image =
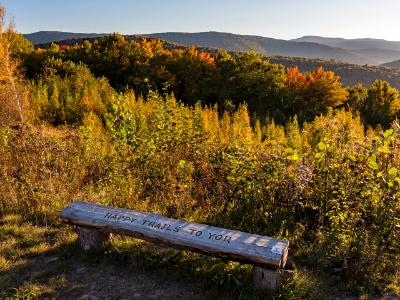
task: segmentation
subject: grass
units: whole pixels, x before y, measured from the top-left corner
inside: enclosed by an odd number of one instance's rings
[[[334,278],[308,269],[296,269],[294,280],[284,285],[275,293],[254,289],[252,282],[252,266],[226,261],[184,251],[160,248],[139,240],[126,237],[114,237],[112,242],[101,254],[86,254],[75,246],[76,235],[72,228],[61,224],[50,226],[39,226],[23,220],[19,215],[6,215],[0,221],[0,299],[72,299],[91,296],[119,299],[127,295],[133,298],[158,298],[173,299],[177,297],[191,299],[339,299],[344,296],[335,286]]]
[[[27,299],[46,298],[56,296],[56,291],[60,286],[60,280],[62,280],[61,272],[68,260],[64,260],[72,246],[74,237],[72,233],[65,228],[57,227],[39,227],[23,221],[21,217],[16,215],[9,215],[1,218],[0,235],[0,297],[14,299]]]
[[[0,299],[11,299],[73,298],[85,296],[90,289],[96,293],[100,286],[114,285],[110,280],[110,274],[115,274],[114,282],[124,277],[144,274],[145,286],[135,290],[149,293],[152,285],[159,286],[162,291],[172,287],[168,294],[175,295],[185,293],[188,288],[195,291],[195,295],[210,299],[220,296],[227,299],[232,298],[234,294],[239,291],[244,296],[257,299],[260,293],[251,288],[242,289],[240,280],[244,274],[249,274],[250,266],[228,263],[198,255],[194,255],[188,252],[157,248],[144,242],[130,238],[122,237],[115,237],[104,253],[90,255],[83,252],[75,246],[76,233],[68,226],[38,226],[22,220],[21,216],[9,215],[2,218],[0,222]],[[208,291],[205,287],[214,285],[219,287],[223,284],[238,286],[231,292],[227,289],[222,292],[215,288]],[[93,282],[93,270],[106,276],[99,276],[100,280],[95,282],[94,288],[87,282]],[[124,285],[120,289],[129,289],[129,285]],[[114,297],[118,298],[121,296],[117,293]],[[169,287],[162,287],[165,282]]]

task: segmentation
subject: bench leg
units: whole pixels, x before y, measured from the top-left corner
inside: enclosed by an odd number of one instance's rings
[[[79,226],[77,226],[78,239],[78,243],[81,248],[86,251],[92,251],[94,252],[102,250],[106,244],[110,239],[110,234],[106,233],[96,230]]]
[[[281,284],[291,279],[293,275],[293,271],[284,270],[280,269],[276,270],[259,267],[254,267],[253,274],[253,278],[254,284],[258,289],[262,289],[277,290]]]

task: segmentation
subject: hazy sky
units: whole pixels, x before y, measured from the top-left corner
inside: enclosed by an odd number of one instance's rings
[[[356,38],[361,37],[382,38],[392,40],[400,40],[400,0],[259,0],[107,0],[0,0],[0,2],[15,20],[17,30],[23,33],[27,33],[43,30],[53,30],[79,32],[95,32],[99,33],[118,32],[126,34],[177,31],[195,32],[211,30],[244,34],[249,34],[288,39],[308,35],[318,35],[334,37]]]

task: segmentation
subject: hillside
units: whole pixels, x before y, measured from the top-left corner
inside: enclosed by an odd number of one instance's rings
[[[383,64],[382,66],[385,67],[396,68],[400,68],[400,60],[397,60],[395,61]]]
[[[227,33],[213,32],[187,33],[172,32],[168,33],[157,33],[146,35],[150,37],[156,37],[171,42],[179,43],[187,46],[192,45],[224,49],[232,51],[247,51],[250,49],[254,50],[258,53],[265,55],[275,55],[290,56],[310,58],[333,59],[358,64],[377,64],[376,60],[351,51],[319,44],[306,42],[296,42],[250,35],[242,35]]]
[[[97,37],[101,37],[106,35],[108,34],[88,33],[74,33],[70,32],[50,31],[41,31],[37,32],[28,34],[24,34],[24,37],[31,41],[32,43],[36,44],[40,44],[71,39],[88,38]]]
[[[50,48],[52,43],[56,43],[59,45],[70,46],[79,45],[83,43],[85,41],[93,42],[102,38],[104,36],[99,36],[87,37],[83,36],[81,37],[77,37],[55,41],[42,43],[37,43],[35,46],[38,48],[46,49]],[[167,41],[163,41],[164,45],[165,48],[170,49],[186,48],[185,46],[174,43],[171,43]],[[144,36],[140,35],[124,35],[124,38],[129,41],[133,41],[138,42],[142,40]],[[150,41],[153,40],[158,40],[157,38],[153,38],[150,37],[146,39]],[[203,49],[206,51],[214,51],[215,53],[215,49]]]
[[[344,88],[339,77],[318,67],[331,69],[353,83],[385,77],[400,81],[395,69],[376,68],[313,58],[296,58],[247,52],[219,51],[198,40],[197,47],[186,47],[170,39],[164,46],[160,40],[117,34],[90,38],[93,42],[84,42],[84,37],[59,42],[60,47],[46,43],[47,49],[34,48],[9,27],[3,27],[4,9],[0,8],[0,299],[350,299],[397,299],[400,295],[400,126],[400,93],[386,81],[377,81],[367,89],[359,85],[349,89]],[[203,224],[199,231],[181,221],[175,229],[199,238],[192,250],[207,249],[200,253],[164,248],[175,244],[182,245],[180,235],[176,235],[176,242],[159,247],[118,235],[103,243],[101,237],[111,228],[101,227],[97,233],[79,229],[61,222],[60,211],[75,199]],[[266,246],[279,257],[276,272],[284,277],[282,267],[294,274],[275,291],[259,291],[252,277],[262,271],[265,281],[273,281],[259,259],[251,264],[214,258],[209,248],[201,247],[212,242],[220,255],[228,243],[235,249],[251,249],[250,256]],[[251,41],[260,51],[286,45],[300,53],[310,46],[317,52],[324,49],[352,55],[352,51],[323,45],[235,35],[237,51]],[[108,218],[121,225],[121,233],[127,233],[127,217],[133,214],[121,210],[118,217]],[[285,239],[291,245],[288,253],[274,246],[269,238]],[[76,246],[90,240],[99,245],[97,253],[86,252]],[[227,50],[231,34],[207,33],[223,45],[225,35]],[[154,215],[141,224],[165,234],[169,227],[147,224]],[[218,237],[206,231],[207,226],[226,228]],[[281,64],[299,66],[305,73],[295,68],[287,70]],[[109,217],[94,209],[99,220]],[[151,234],[150,242],[165,240]],[[282,257],[287,255],[289,262],[285,267]],[[244,257],[236,250],[235,260]],[[251,238],[240,232],[258,234]],[[226,239],[228,231],[236,231]],[[131,218],[130,223],[142,220]]]
[[[323,45],[349,50],[370,58],[380,62],[380,64],[387,62],[396,60],[400,58],[400,42],[396,41],[389,41],[381,39],[372,39],[368,38],[362,39],[353,39],[333,38],[329,38],[317,36],[305,36],[300,38],[291,40],[291,41],[300,42],[317,43]]]
[[[332,71],[341,77],[341,80],[344,86],[352,86],[361,83],[366,87],[370,86],[375,80],[379,79],[387,81],[395,88],[400,89],[400,70],[389,68],[389,65],[379,66],[364,66],[344,63],[332,60],[310,59],[294,57],[271,56],[273,57],[269,57],[270,62],[285,65],[283,66],[289,67],[298,66],[301,71],[305,72],[314,70],[321,66],[326,70]],[[398,63],[400,68],[400,60]]]
[[[261,54],[311,58],[330,59],[356,64],[363,64],[376,65],[395,60],[400,57],[397,53],[397,49],[389,49],[383,50],[375,45],[370,48],[364,48],[360,50],[343,49],[339,47],[335,47],[313,42],[289,41],[258,36],[231,34],[232,33],[211,32],[189,33],[170,32],[168,33],[157,33],[145,35],[149,37],[156,37],[171,42],[178,43],[184,45],[195,45],[205,47],[219,48],[234,51],[246,51],[252,49]],[[103,36],[106,34],[93,34],[44,31],[25,35],[26,38],[36,44],[40,44],[69,39],[76,39]]]
[[[372,49],[389,50],[400,51],[400,41],[389,41],[382,39],[373,39],[369,38],[359,39],[330,38],[317,36],[303,36],[303,37],[291,40],[291,41],[302,42],[308,42],[317,43],[330,46],[335,47],[352,50],[367,49]]]
[[[393,87],[400,89],[400,70],[393,69],[391,63],[380,66],[372,66],[344,63],[337,60],[295,57],[275,55],[268,55],[267,57],[272,63],[281,64],[288,67],[298,66],[302,72],[315,70],[317,68],[322,66],[325,70],[332,71],[339,75],[344,86],[352,86],[361,83],[366,87],[370,86],[375,80],[380,79],[388,81]],[[77,38],[58,41],[59,44],[64,45],[71,45],[80,44],[85,40],[93,41],[99,38],[97,37],[91,37],[87,38],[83,37],[81,38]],[[184,48],[182,45],[165,41],[164,48],[171,49]],[[140,41],[143,37],[139,35],[125,35],[126,40]],[[210,47],[197,47],[198,50],[205,51],[215,54],[218,50]],[[45,48],[50,47],[51,43],[37,44],[38,47]],[[244,46],[238,43],[235,49],[242,49]],[[396,62],[393,62],[393,67],[396,67]],[[240,51],[242,50],[233,50],[230,52]],[[157,37],[149,37],[149,40]],[[397,62],[398,66],[400,68],[400,62]]]

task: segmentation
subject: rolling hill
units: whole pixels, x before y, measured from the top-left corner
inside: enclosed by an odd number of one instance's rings
[[[275,39],[261,36],[241,35],[229,33],[215,32],[207,32],[191,33],[173,32],[146,34],[145,36],[159,38],[171,42],[187,46],[192,45],[215,48],[225,49],[231,51],[246,51],[252,49],[261,54],[266,55],[292,56],[297,57],[327,59],[331,59],[354,64],[367,65],[378,65],[400,59],[400,42],[393,42],[381,40],[365,39],[353,40],[337,39],[318,37],[304,37],[294,40],[289,40]],[[24,35],[35,44],[40,44],[70,39],[98,37],[106,35],[105,33],[78,33],[51,31],[43,31]]]
[[[372,66],[353,64],[342,62],[338,60],[314,58],[297,57],[289,55],[271,55],[271,52],[268,53],[265,48],[253,41],[252,44],[253,48],[264,54],[269,53],[265,56],[272,63],[282,64],[287,67],[298,66],[302,72],[311,71],[322,66],[325,70],[329,70],[334,72],[341,77],[344,86],[351,86],[360,82],[367,87],[373,83],[377,79],[387,80],[393,86],[400,90],[400,70],[395,68],[400,66],[400,60],[385,64],[381,66]],[[168,38],[169,42],[165,42],[165,47],[170,49],[183,47],[181,42],[184,37],[185,45],[196,45],[199,50],[215,53],[217,48],[227,49],[233,52],[238,51],[247,51],[250,43],[246,36],[235,35],[227,34],[217,35],[210,33],[207,40],[203,34],[199,34],[199,42],[197,42],[193,34],[179,34],[179,39],[175,38],[177,35],[169,33],[163,34],[153,34],[148,38]],[[58,43],[66,45],[72,45],[81,43],[86,39],[93,40],[102,36],[100,33],[93,36],[82,34],[71,34],[75,38],[58,41]],[[38,44],[39,47],[46,48],[50,46],[49,37],[51,36],[60,38],[64,35],[58,35],[54,32],[47,35],[46,43]],[[262,38],[262,39],[272,40],[268,46],[272,48],[273,44],[278,45],[286,45],[280,40]],[[290,42],[289,45],[294,43],[299,45],[299,49],[306,50],[307,43],[295,42]],[[137,41],[141,39],[141,35],[127,35],[126,38]],[[35,36],[29,35],[25,37],[29,38],[35,37],[38,40],[45,40],[41,34]],[[214,44],[220,47],[202,46],[207,44]],[[210,37],[214,38],[213,43],[210,42]],[[63,33],[69,36],[71,33]]]
[[[317,36],[303,36],[303,37],[291,40],[291,41],[302,42],[310,42],[315,43],[346,49],[352,50],[367,49],[372,49],[389,50],[400,51],[400,41],[389,41],[381,39],[373,39],[369,38],[359,39],[330,38]]]
[[[275,55],[290,56],[310,58],[333,59],[356,64],[379,64],[376,60],[351,51],[315,43],[305,42],[298,42],[248,35],[241,35],[228,33],[214,32],[186,33],[173,32],[166,33],[157,33],[145,35],[151,37],[156,37],[171,42],[173,42],[188,46],[191,45],[224,49],[231,51],[247,51],[251,49],[263,55]]]
[[[317,68],[322,66],[326,70],[332,71],[341,77],[341,80],[344,86],[352,86],[361,83],[366,87],[369,87],[375,80],[379,79],[387,81],[395,88],[400,89],[400,70],[382,66],[363,66],[352,64],[344,63],[337,61],[330,60],[312,59],[292,57],[271,56],[269,59],[271,63],[281,64],[288,67],[298,66],[302,72],[315,70]]]
[[[28,34],[24,34],[24,37],[31,41],[34,44],[42,44],[60,41],[71,39],[87,38],[100,37],[107,35],[108,34],[96,33],[74,33],[70,32],[50,31],[41,31],[37,32]]]
[[[372,39],[368,38],[362,39],[353,39],[333,38],[329,38],[317,36],[305,36],[300,38],[291,40],[291,41],[300,42],[317,43],[323,45],[349,50],[355,52],[359,54],[376,60],[381,64],[400,59],[400,42],[396,41],[389,41],[381,39]]]
[[[395,60],[397,61],[394,61],[380,65],[383,67],[398,68],[400,68],[400,60]]]

